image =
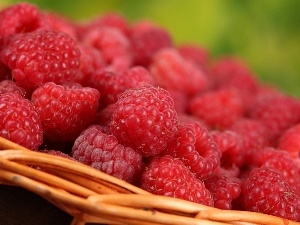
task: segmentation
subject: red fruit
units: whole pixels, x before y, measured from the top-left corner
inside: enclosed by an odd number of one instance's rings
[[[21,87],[17,86],[18,85],[14,82],[10,80],[4,80],[0,82],[0,94],[9,93],[13,93],[18,94],[25,98],[26,96],[27,98],[27,94],[25,89]]]
[[[84,35],[82,43],[86,44],[91,45],[100,50],[107,65],[107,69],[114,72],[122,72],[129,69],[133,63],[131,45],[128,37],[123,34],[120,30],[116,28],[103,26],[96,29],[92,29],[87,31]]]
[[[148,85],[137,88],[127,90],[120,95],[119,99],[115,104],[115,108],[110,126],[112,133],[118,138],[119,142],[136,150],[144,156],[153,156],[157,155],[166,148],[167,144],[173,137],[175,133],[178,120],[176,111],[174,107],[174,103],[168,92],[161,88]]]
[[[23,2],[21,3],[17,3],[13,5],[3,9],[0,13],[0,50],[8,43],[10,38],[16,34],[30,32],[38,30],[45,28],[49,28],[49,27],[44,19],[42,14],[38,7],[29,3]]]
[[[69,36],[62,32],[46,30],[32,32],[15,35],[6,47],[1,51],[1,58],[4,64],[6,64],[12,71],[12,75],[18,85],[29,89],[33,89],[47,82],[61,83],[71,81],[79,71],[80,59],[80,52],[75,41]]]
[[[279,150],[271,147],[266,147],[256,151],[254,151],[251,156],[248,161],[252,162],[252,166],[253,165],[258,167],[263,166],[269,167],[275,169],[281,173],[282,177],[282,178],[286,183],[290,185],[291,189],[297,194],[300,196],[300,184],[299,169],[297,165],[297,163],[287,152],[283,150]]]
[[[88,127],[95,119],[98,107],[98,103],[100,95],[98,91],[92,88],[86,87],[81,87],[79,84],[75,85],[59,85],[49,82],[36,89],[33,93],[31,100],[39,113],[43,127],[45,137],[54,141],[71,141],[75,140],[82,130]]]
[[[153,75],[156,84],[168,90],[173,90],[181,92],[188,96],[192,96],[200,92],[207,90],[208,86],[208,80],[206,74],[200,69],[190,62],[184,59],[176,49],[172,48],[165,48],[155,54],[153,58],[152,62],[149,66],[150,73]]]
[[[204,183],[196,178],[192,172],[185,166],[181,160],[172,157],[167,155],[168,156],[157,157],[153,158],[149,164],[146,168],[142,175],[141,182],[141,188],[142,188],[154,194],[173,197],[183,199],[194,202],[210,206],[213,206],[213,201],[212,197],[210,193],[205,187]]]
[[[81,133],[79,137],[76,139],[72,149],[72,157],[79,161],[83,163],[91,166],[108,174],[124,180],[128,182],[132,182],[136,180],[138,175],[139,175],[142,167],[142,159],[141,155],[129,147],[125,147],[119,143],[116,137],[112,135],[108,135],[102,132],[101,126],[96,125],[92,125]]]
[[[219,129],[223,130],[229,127],[236,121],[244,116],[244,108],[243,101],[240,94],[237,89],[229,88],[223,89],[207,92],[201,95],[196,96],[190,100],[189,107],[188,107],[191,114],[200,118],[209,126],[213,129]]]
[[[123,72],[115,72],[103,70],[99,70],[94,72],[90,77],[88,81],[88,86],[92,87],[96,89],[100,92],[101,96],[101,108],[103,108],[110,104],[112,104],[116,102],[121,94],[125,91],[132,88],[136,88],[147,84],[151,85],[155,83],[154,82],[152,77],[147,69],[143,67],[139,66],[135,66]]]
[[[279,172],[271,168],[261,167],[252,170],[247,178],[243,184],[242,191],[244,206],[246,210],[277,216],[279,217],[296,221],[300,221],[300,197],[293,192],[290,187],[284,180]]]
[[[278,147],[276,148],[281,149],[286,151],[294,158],[300,158],[300,124],[298,123],[288,129],[282,133],[282,134],[279,138],[278,143]]]
[[[160,50],[164,48],[172,46],[172,40],[170,34],[165,30],[149,22],[144,21],[140,21],[139,23],[134,24],[131,30],[129,35],[132,46],[135,64],[135,65],[139,65],[147,67],[152,60],[154,55]]]
[[[75,160],[74,158],[67,154],[61,151],[57,150],[40,150],[40,152],[48,154],[62,157],[68,159]]]
[[[201,179],[209,177],[217,168],[219,166],[220,162],[221,153],[218,147],[210,135],[207,129],[196,122],[188,122],[179,124],[177,128],[178,130],[175,134],[174,138],[168,143],[168,146],[165,151],[162,152],[162,154],[169,155],[179,159],[195,174],[197,178]]]
[[[43,132],[41,122],[37,111],[32,103],[28,100],[23,98],[21,95],[13,93],[5,93],[0,95],[0,136],[19,144],[25,147],[33,150],[37,150],[42,143],[43,139]]]
[[[270,139],[270,144],[276,146],[279,137],[285,130],[299,122],[300,118],[300,114],[298,113],[300,109],[300,105],[298,100],[290,96],[278,93],[270,94],[261,94],[256,97],[252,107],[249,110],[249,117],[255,120],[259,121],[265,125],[268,131]]]
[[[241,190],[241,183],[240,179],[227,177],[226,175],[216,174],[214,174],[204,181],[206,187],[212,195],[214,200],[214,207],[221,209],[232,209],[232,200],[240,196]]]

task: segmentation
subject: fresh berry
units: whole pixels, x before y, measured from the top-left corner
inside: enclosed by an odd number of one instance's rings
[[[43,140],[43,132],[41,122],[37,111],[32,103],[28,100],[23,98],[21,95],[13,93],[7,93],[3,94],[0,94],[0,136],[19,144],[29,149],[36,150],[41,144]]]
[[[18,3],[8,7],[0,11],[0,50],[8,43],[10,38],[16,34],[30,32],[46,28],[50,28],[45,21],[42,13],[37,6],[25,2],[21,2],[23,3]]]
[[[246,180],[243,184],[242,191],[244,206],[246,210],[267,214],[277,216],[279,217],[296,221],[300,221],[300,197],[295,194],[284,180],[279,172],[273,169],[269,168],[260,167],[252,170]]]
[[[238,134],[239,134],[240,138],[243,139],[245,150],[245,151],[249,151],[252,149],[264,147],[269,145],[268,141],[269,139],[267,129],[264,124],[257,120],[252,119],[244,117],[238,120],[234,123],[232,125],[229,129],[230,130]]]
[[[171,36],[166,30],[153,24],[149,22],[144,21],[140,21],[133,26],[130,32],[130,41],[131,41],[135,64],[147,67],[152,60],[154,55],[160,50],[167,47],[171,47],[173,45]]]
[[[221,174],[214,174],[204,181],[206,187],[212,195],[214,200],[214,207],[221,209],[232,209],[232,201],[240,195],[241,191],[241,183],[240,179],[236,178],[231,178]]]
[[[264,124],[266,127],[270,137],[270,144],[276,146],[277,144],[277,140],[279,137],[285,130],[299,122],[300,118],[300,114],[294,112],[299,112],[300,108],[300,104],[298,100],[293,97],[283,94],[276,93],[274,94],[265,94],[257,95],[254,100],[253,105],[249,110],[249,117],[255,120],[257,120]]]
[[[89,126],[95,119],[98,108],[98,103],[100,95],[98,91],[92,88],[86,87],[81,87],[79,84],[75,85],[59,85],[49,82],[38,88],[33,92],[31,100],[39,113],[41,120],[45,137],[51,140],[62,141],[74,141],[81,131]]]
[[[112,120],[110,127],[113,134],[117,137],[121,144],[131,147],[139,152],[144,156],[152,156],[157,155],[166,148],[167,144],[173,137],[177,129],[178,119],[173,100],[167,91],[161,88],[148,85],[146,85],[141,87],[127,90],[121,94],[118,100],[115,104],[115,109],[113,113]]]
[[[278,148],[286,151],[294,158],[300,158],[300,123],[297,123],[297,124],[291,127],[282,133],[283,134],[279,137],[278,144]]]
[[[25,98],[27,97],[27,93],[25,89],[21,87],[20,87],[14,82],[10,80],[4,80],[0,82],[0,95],[6,93],[13,93],[18,94]]]
[[[142,175],[141,182],[141,188],[142,188],[154,194],[173,197],[183,199],[194,202],[210,206],[213,206],[213,199],[209,191],[205,187],[204,183],[200,180],[197,179],[183,163],[182,161],[176,158],[170,156],[154,157],[146,168]]]
[[[147,69],[143,67],[139,66],[135,66],[123,72],[116,72],[104,70],[100,70],[96,71],[92,74],[88,80],[88,85],[96,89],[100,92],[101,96],[101,108],[103,108],[110,104],[112,104],[116,102],[121,94],[125,91],[132,88],[136,88],[147,84],[151,85],[154,84],[153,78]]]
[[[208,79],[205,73],[200,69],[190,62],[184,59],[176,49],[172,48],[165,48],[156,53],[153,58],[152,62],[149,66],[150,73],[152,74],[156,83],[160,86],[168,90],[173,90],[181,92],[188,96],[192,96],[200,92],[206,91],[208,87]]]
[[[228,130],[221,131],[215,130],[214,130],[210,132],[210,134],[214,141],[215,141],[221,152],[221,160],[220,165],[223,169],[231,171],[234,167],[240,168],[244,165],[245,157],[245,150],[244,143],[241,137],[238,133]]]
[[[266,166],[267,167],[272,168],[278,171],[282,174],[282,178],[286,183],[290,185],[291,189],[297,194],[300,196],[300,183],[299,170],[297,166],[297,162],[285,151],[283,150],[279,150],[272,147],[266,147],[254,152],[253,153],[248,159],[248,160],[253,163],[251,164],[258,167],[262,166]]]
[[[197,178],[202,179],[209,177],[217,168],[219,166],[220,162],[221,153],[218,147],[210,135],[207,129],[196,122],[191,122],[187,123],[183,123],[178,125],[178,130],[175,134],[174,138],[168,143],[168,147],[161,154],[170,155],[173,157],[178,158],[195,174]]]
[[[222,89],[211,91],[205,93],[194,97],[190,100],[188,108],[191,114],[201,119],[209,126],[213,129],[218,129],[222,130],[229,127],[236,121],[244,116],[245,109],[244,108],[243,101],[239,92],[239,91],[233,88],[225,88]]]
[[[67,154],[61,151],[57,150],[40,150],[40,152],[47,154],[58,156],[68,159],[72,160],[76,160],[74,158]]]
[[[87,31],[84,35],[82,42],[85,44],[92,45],[101,52],[106,63],[107,64],[106,69],[115,72],[122,72],[129,69],[132,66],[133,62],[130,40],[120,30],[116,28],[103,26],[96,29],[92,29]]]
[[[47,82],[61,83],[71,81],[79,71],[80,61],[80,52],[75,41],[70,37],[64,33],[51,30],[43,30],[39,31],[19,34],[14,36],[7,46],[1,51],[1,59],[12,71],[12,75],[18,85],[29,89],[33,89]]]
[[[141,155],[129,147],[126,147],[118,143],[118,141],[116,137],[112,135],[108,135],[102,132],[102,127],[97,125],[93,125],[86,129],[85,129],[75,141],[72,151],[72,157],[79,161],[85,164],[89,165],[106,173],[124,180],[128,182],[132,182],[136,180],[141,171],[142,165],[142,159]]]

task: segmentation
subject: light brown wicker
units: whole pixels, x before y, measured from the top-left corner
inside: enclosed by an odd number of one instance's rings
[[[300,225],[299,223],[268,215],[252,212],[228,210],[222,210],[182,200],[169,197],[153,195],[139,188],[114,177],[108,175],[90,167],[69,159],[29,150],[19,145],[0,137],[0,180],[0,184],[16,185],[24,188],[43,197],[53,204],[73,216],[72,225],[83,225],[87,223],[112,224],[122,225],[126,224],[139,225],[164,225],[168,224],[193,225],[226,225],[230,224],[241,225],[252,225],[256,224],[269,225]]]

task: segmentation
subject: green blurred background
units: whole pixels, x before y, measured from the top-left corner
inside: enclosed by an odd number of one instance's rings
[[[247,62],[262,82],[271,83],[287,93],[300,98],[300,18],[300,0],[126,0],[67,0],[63,1],[53,0],[31,0],[27,2],[36,4],[43,10],[54,11],[73,20],[88,20],[107,12],[118,12],[125,16],[130,23],[142,19],[148,19],[167,29],[171,34],[176,44],[187,43],[195,43],[208,49],[214,58],[227,54],[239,56]],[[12,0],[0,0],[0,7],[19,2]]]

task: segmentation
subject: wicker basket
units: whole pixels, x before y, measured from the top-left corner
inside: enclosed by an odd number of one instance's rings
[[[276,217],[259,213],[242,211],[226,210],[222,210],[182,200],[169,197],[153,195],[139,188],[114,177],[108,175],[90,167],[69,159],[29,150],[21,146],[0,137],[0,180],[0,184],[4,184],[15,185],[26,189],[44,198],[73,217],[72,225],[83,225],[87,223],[112,224],[123,225],[123,224],[142,225],[174,224],[189,225],[197,224],[206,225],[224,225],[229,224],[252,225],[256,224],[269,225],[300,225],[299,223]]]

